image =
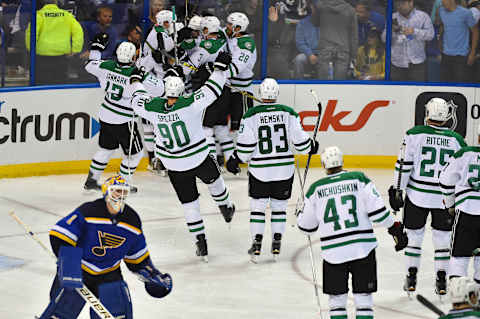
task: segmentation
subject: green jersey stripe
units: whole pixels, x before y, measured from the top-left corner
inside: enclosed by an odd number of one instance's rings
[[[324,246],[321,247],[322,250],[332,249],[333,248],[340,247],[352,244],[363,242],[375,242],[377,241],[376,238],[359,238],[361,239],[357,239],[346,241]]]
[[[373,222],[378,223],[379,223],[385,220],[390,214],[390,213],[388,210],[387,213],[378,219],[377,220],[373,220]]]
[[[101,105],[108,110],[119,115],[120,115],[131,118],[132,116],[133,118],[133,114],[131,114],[120,112],[111,108],[107,106],[105,105],[107,104],[102,103]]]
[[[420,188],[413,186],[410,183],[409,185],[408,183],[407,188],[409,188],[416,191],[421,192],[433,194],[443,195],[441,191],[425,189]]]
[[[294,161],[290,161],[292,162],[279,163],[269,164],[249,164],[249,167],[256,168],[272,167],[281,166],[294,165]]]
[[[468,200],[480,200],[480,196],[467,196],[456,202],[455,201],[455,206],[459,205],[465,201]]]
[[[219,84],[214,81],[210,79],[209,79],[206,81],[212,84],[217,87],[221,94],[222,91],[222,88]]]
[[[201,148],[191,153],[185,155],[179,156],[174,156],[161,153],[157,151],[156,153],[160,156],[163,157],[174,159],[184,158],[192,156],[205,150],[208,148],[208,145],[206,145]]]

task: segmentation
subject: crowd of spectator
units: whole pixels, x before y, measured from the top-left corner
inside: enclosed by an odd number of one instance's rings
[[[269,32],[268,37],[267,75],[281,79],[360,80],[383,80],[385,76],[386,38],[386,14],[387,0],[270,0],[268,11]],[[94,81],[83,69],[83,65],[89,54],[88,49],[93,37],[100,32],[106,32],[109,36],[109,43],[102,55],[103,60],[113,58],[117,44],[126,39],[139,44],[155,23],[155,14],[175,4],[179,21],[183,20],[185,14],[212,14],[223,20],[230,11],[243,11],[250,19],[249,33],[254,36],[259,54],[262,50],[263,0],[189,0],[187,9],[184,0],[149,0],[149,19],[143,20],[143,0],[37,0],[37,41],[36,84],[86,83]],[[480,0],[393,0],[390,79],[394,81],[437,82],[475,82],[480,70],[479,36]],[[30,37],[31,0],[0,0],[0,25],[6,36],[2,46],[6,48],[6,55],[1,62],[7,65],[7,78],[28,80]],[[261,61],[259,55],[255,73],[259,78]],[[56,69],[55,76],[47,70]]]

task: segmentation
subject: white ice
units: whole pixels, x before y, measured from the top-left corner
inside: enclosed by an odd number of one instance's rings
[[[300,192],[299,183],[295,180],[293,195],[289,204],[287,228],[278,261],[274,263],[270,251],[271,240],[268,221],[259,264],[250,263],[247,251],[251,243],[249,231],[249,201],[247,193],[247,178],[244,173],[239,177],[224,175],[237,210],[229,230],[203,184],[199,182],[201,209],[205,223],[209,248],[209,264],[202,262],[195,255],[193,240],[186,227],[181,206],[168,179],[139,171],[134,178],[140,193],[130,196],[128,202],[143,218],[143,227],[154,263],[159,269],[172,275],[174,285],[172,293],[164,299],[154,299],[146,293],[141,282],[122,265],[122,271],[132,293],[134,317],[143,319],[156,318],[234,319],[319,318],[312,280],[312,274],[306,238],[295,226],[294,207]],[[55,273],[55,264],[40,246],[25,235],[23,230],[8,214],[12,209],[49,247],[48,230],[59,219],[84,202],[94,199],[100,195],[83,195],[82,190],[85,175],[64,175],[0,180],[0,319],[31,319],[42,312],[48,303],[49,289]],[[404,255],[394,251],[392,239],[384,228],[375,228],[379,244],[377,252],[379,290],[374,296],[375,318],[438,318],[435,314],[425,308],[414,299],[409,299],[402,289],[405,274]],[[434,293],[433,251],[430,230],[427,230],[418,282],[418,291],[446,312],[449,308],[447,298],[442,303]],[[390,170],[366,169],[365,173],[374,181],[388,205],[387,191],[394,173]],[[318,235],[312,237],[323,318],[328,318],[328,298],[321,293],[322,271]],[[324,175],[321,169],[310,169],[307,185]],[[354,318],[354,305],[350,295],[349,302],[349,317]],[[85,307],[79,318],[89,318]]]

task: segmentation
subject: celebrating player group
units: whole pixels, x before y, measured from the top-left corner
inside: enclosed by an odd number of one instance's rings
[[[252,87],[253,71],[257,58],[256,43],[248,31],[249,19],[244,13],[234,12],[227,17],[224,28],[216,16],[192,16],[186,25],[177,22],[174,10],[162,10],[156,16],[157,22],[141,47],[129,42],[119,43],[114,60],[101,60],[101,52],[108,44],[108,34],[98,34],[92,44],[86,70],[97,78],[106,95],[99,106],[100,131],[97,150],[93,157],[84,186],[85,191],[102,191],[102,198],[82,205],[57,223],[50,231],[51,246],[58,259],[57,273],[50,292],[51,302],[40,318],[77,318],[85,303],[76,288],[87,287],[116,318],[132,318],[131,298],[119,268],[121,261],[144,282],[147,293],[159,299],[169,294],[173,286],[172,275],[161,272],[153,265],[143,232],[139,215],[125,201],[130,193],[142,192],[141,186],[133,184],[132,177],[144,153],[148,154],[150,172],[168,177],[183,208],[188,231],[192,236],[195,252],[203,261],[208,262],[207,231],[201,215],[197,178],[207,185],[209,193],[227,224],[235,217],[234,201],[222,176],[223,165],[231,174],[241,173],[240,164],[248,163],[248,194],[250,198],[250,228],[252,245],[248,253],[255,264],[262,252],[267,206],[271,208],[271,253],[275,258],[280,255],[287,217],[287,204],[291,196],[295,170],[294,153],[313,155],[318,152],[319,143],[303,130],[298,114],[290,107],[278,103],[280,85],[272,78],[263,79],[256,97]],[[427,216],[431,214],[434,244],[435,290],[438,295],[446,294],[448,277],[461,277],[455,281],[455,318],[479,318],[472,309],[478,301],[478,290],[467,277],[468,260],[480,245],[480,148],[467,146],[462,138],[447,127],[455,108],[443,99],[433,98],[426,106],[425,125],[416,126],[406,132],[395,169],[394,184],[388,191],[390,206],[395,212],[403,208],[403,221],[397,221],[385,204],[374,182],[362,172],[343,170],[343,152],[336,146],[326,147],[320,155],[327,176],[315,182],[307,190],[296,213],[299,230],[306,234],[311,247],[310,236],[319,231],[323,266],[323,292],[329,296],[330,318],[347,319],[348,280],[351,275],[357,318],[374,318],[372,293],[377,291],[376,253],[377,240],[373,230],[374,224],[386,227],[393,239],[396,252],[405,249],[407,273],[403,289],[409,293],[415,292]],[[102,184],[100,178],[110,159],[119,146],[124,154],[118,175],[109,178]],[[480,257],[475,257],[475,282],[480,282]],[[92,310],[91,318],[101,317]],[[141,122],[143,137],[138,128]]]

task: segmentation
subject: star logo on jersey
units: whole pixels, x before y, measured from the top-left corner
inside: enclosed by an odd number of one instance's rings
[[[246,42],[245,45],[246,48],[250,50],[252,48],[252,44],[250,42]]]
[[[91,248],[92,253],[96,256],[102,257],[106,255],[106,250],[108,249],[117,248],[121,246],[126,240],[126,238],[104,232],[98,231],[99,244],[101,244],[99,246],[95,246]]]
[[[208,42],[205,42],[205,47],[206,49],[210,49],[212,47],[212,43],[210,41],[206,41]]]

